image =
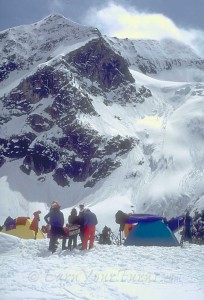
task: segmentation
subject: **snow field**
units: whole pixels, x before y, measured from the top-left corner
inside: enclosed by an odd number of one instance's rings
[[[141,300],[172,299],[194,299],[199,300],[203,299],[204,293],[204,264],[203,260],[204,250],[203,246],[185,244],[184,248],[176,247],[169,248],[161,247],[129,247],[110,245],[112,246],[100,245],[96,243],[94,249],[85,251],[75,250],[71,252],[67,250],[61,252],[61,241],[56,254],[51,254],[47,249],[49,240],[23,240],[1,233],[0,236],[0,262],[1,266],[0,299],[11,300],[17,300],[24,299],[28,300],[39,299],[43,300],[48,299],[77,299],[88,300],[97,299],[101,300],[110,299],[137,299]]]

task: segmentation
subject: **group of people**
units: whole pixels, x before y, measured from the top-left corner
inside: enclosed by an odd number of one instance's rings
[[[96,216],[89,208],[85,209],[84,204],[79,204],[79,214],[76,208],[73,208],[68,218],[68,224],[64,225],[65,221],[64,219],[64,215],[60,209],[60,205],[56,202],[53,202],[49,212],[44,218],[45,222],[47,223],[48,231],[50,239],[49,246],[49,250],[53,253],[56,251],[59,237],[62,238],[62,250],[69,249],[77,248],[77,240],[79,235],[81,240],[80,247],[81,250],[85,250],[88,246],[90,249],[94,247],[95,232],[98,221]],[[182,237],[181,242],[186,241],[192,242],[192,218],[189,213],[188,210],[184,218],[184,224]],[[100,237],[99,243],[104,244],[111,244],[110,235],[111,229],[105,226],[102,233]],[[42,211],[38,211],[34,213],[34,218],[29,228],[35,231],[35,239],[38,231],[38,223],[40,219],[39,216]],[[68,246],[66,244],[68,238]]]
[[[77,247],[77,238],[79,234],[81,241],[81,249],[84,250],[89,246],[89,250],[94,247],[94,242],[96,226],[98,222],[96,215],[87,208],[86,210],[83,204],[79,204],[79,215],[77,212],[76,208],[73,208],[68,218],[68,223],[64,228],[65,219],[64,221],[64,216],[61,210],[60,211],[60,206],[57,202],[53,202],[49,212],[44,218],[45,222],[49,225],[50,238],[49,249],[53,253],[55,252],[57,247],[58,239],[60,236],[62,239],[62,250],[68,249],[71,250]],[[68,238],[68,246],[66,244]]]

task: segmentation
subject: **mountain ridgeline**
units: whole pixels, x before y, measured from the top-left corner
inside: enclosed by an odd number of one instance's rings
[[[181,70],[185,73],[190,70],[189,75],[194,82],[203,79],[204,61],[189,47],[179,42],[171,40],[156,41],[152,40],[134,40],[111,38],[102,35],[98,29],[79,25],[59,15],[52,15],[34,24],[21,26],[0,32],[0,83],[1,87],[0,100],[0,124],[1,128],[0,143],[0,165],[1,169],[15,160],[19,170],[25,177],[33,174],[37,181],[46,181],[46,174],[51,175],[53,184],[61,188],[67,188],[67,193],[73,184],[79,184],[85,189],[91,189],[123,165],[124,160],[134,148],[139,152],[137,164],[141,169],[147,155],[148,168],[153,172],[158,169],[151,157],[152,150],[151,145],[145,146],[139,136],[130,132],[131,124],[126,126],[126,134],[117,130],[117,124],[127,124],[129,116],[128,111],[140,115],[141,104],[145,107],[155,99],[150,88],[136,81],[132,73],[137,72],[157,78],[164,76],[173,70]],[[131,176],[125,178],[141,176],[142,172],[132,172]],[[111,122],[116,125],[111,129]],[[193,77],[190,75],[194,69]]]

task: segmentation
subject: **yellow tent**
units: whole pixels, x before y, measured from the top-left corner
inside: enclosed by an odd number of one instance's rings
[[[15,229],[7,230],[4,226],[1,232],[4,233],[12,235],[20,238],[27,239],[34,239],[35,237],[35,233],[34,231],[30,229],[30,227],[32,220],[28,218],[20,217],[22,218],[17,218],[16,224],[16,228]],[[44,239],[45,237],[40,229],[38,227],[38,232],[36,238],[39,239]],[[21,219],[24,219],[24,222],[19,222],[17,221]],[[20,224],[21,223],[23,224]]]

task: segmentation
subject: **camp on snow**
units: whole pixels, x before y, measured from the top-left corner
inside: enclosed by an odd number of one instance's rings
[[[116,214],[116,223],[120,224],[120,231],[124,231],[124,234],[126,238],[124,242],[124,246],[128,246],[132,245],[137,246],[178,246],[180,245],[178,241],[173,232],[178,229],[183,225],[183,217],[179,217],[174,219],[174,223],[169,221],[170,226],[168,226],[168,222],[164,220],[164,218],[159,216],[148,214],[126,214],[119,210]],[[172,230],[169,228],[172,227]]]
[[[137,246],[179,246],[179,242],[173,233],[184,225],[184,216],[182,216],[166,221],[163,217],[150,214],[127,214],[119,210],[115,215],[116,219],[116,223],[120,225],[119,231],[124,233],[124,235],[126,238],[123,243],[124,246],[128,246],[132,245]],[[19,217],[15,219],[8,217],[5,222],[1,232],[25,239],[44,239],[45,237],[42,230],[39,227],[35,238],[35,231],[30,228],[32,228],[31,224],[32,220],[28,217]]]

